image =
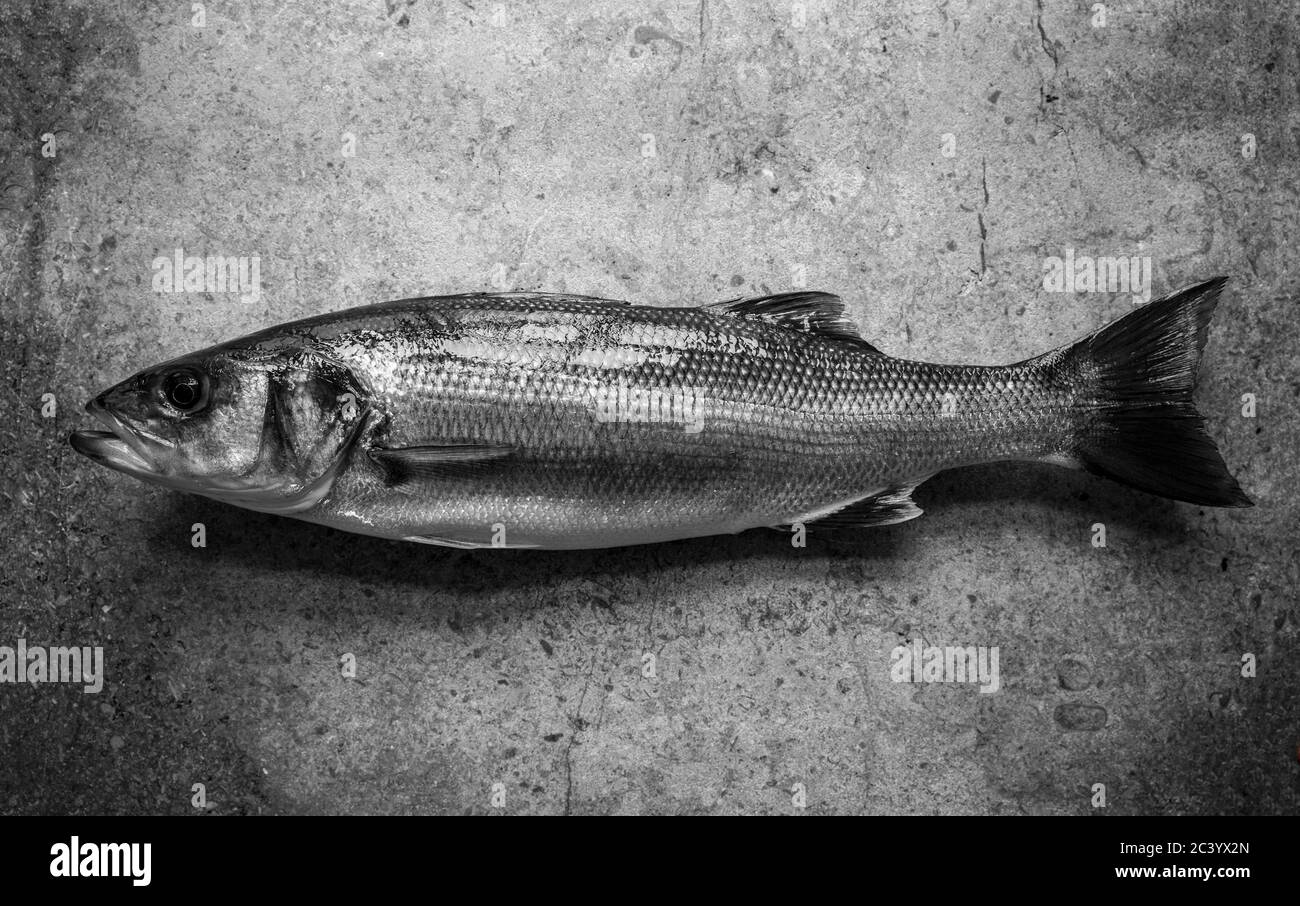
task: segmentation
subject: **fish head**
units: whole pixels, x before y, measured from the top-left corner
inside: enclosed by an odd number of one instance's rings
[[[204,495],[255,510],[293,515],[311,508],[326,496],[371,415],[364,394],[348,369],[303,347],[281,344],[272,349],[235,343],[176,358],[136,374],[96,396],[85,408],[108,430],[75,431],[69,441],[76,451],[110,468],[154,484]]]

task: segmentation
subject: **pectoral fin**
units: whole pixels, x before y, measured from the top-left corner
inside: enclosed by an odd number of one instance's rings
[[[515,448],[507,445],[481,444],[460,444],[456,445],[427,445],[391,448],[375,448],[369,451],[370,457],[383,468],[391,486],[400,487],[417,484],[422,480],[434,480],[452,477],[467,477],[485,473],[515,452]]]

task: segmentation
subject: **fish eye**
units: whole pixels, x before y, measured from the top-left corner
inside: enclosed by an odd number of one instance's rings
[[[161,386],[162,393],[167,403],[184,414],[190,414],[203,408],[207,402],[207,382],[204,375],[192,369],[179,369],[164,376]]]

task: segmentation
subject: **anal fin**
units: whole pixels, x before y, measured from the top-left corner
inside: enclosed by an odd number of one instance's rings
[[[828,513],[811,513],[800,521],[827,528],[851,528],[884,526],[908,521],[922,515],[923,511],[914,501],[911,496],[919,482],[913,484],[896,486],[879,493],[860,499]]]

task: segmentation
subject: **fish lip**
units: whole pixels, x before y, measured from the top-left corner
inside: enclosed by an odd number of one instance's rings
[[[107,427],[109,431],[93,430],[75,430],[69,437],[69,442],[74,450],[96,462],[125,473],[146,476],[160,475],[160,470],[151,452],[141,437],[105,406],[99,397],[87,404],[86,411]]]
[[[154,474],[152,464],[141,458],[129,444],[111,432],[91,430],[77,430],[70,435],[69,442],[73,449],[92,460],[120,471]]]

